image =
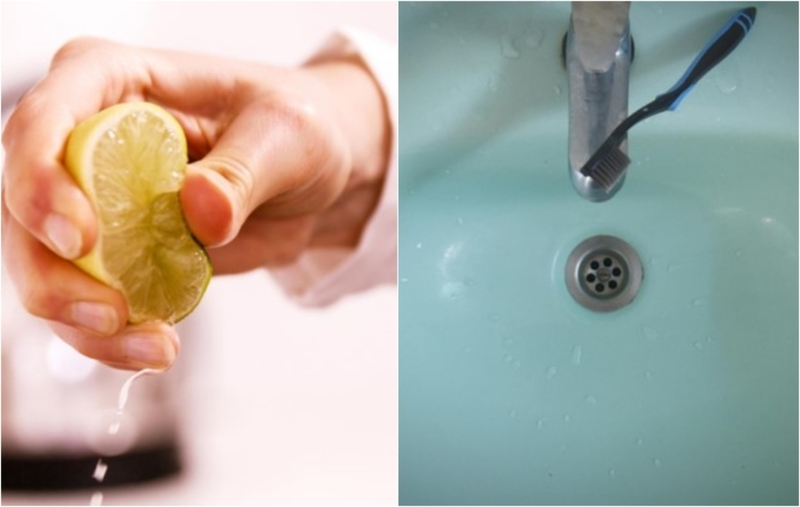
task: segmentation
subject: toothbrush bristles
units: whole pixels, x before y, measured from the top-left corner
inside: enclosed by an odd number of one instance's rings
[[[607,192],[613,188],[625,172],[631,161],[624,152],[615,147],[611,147],[603,157],[589,171],[589,176]]]

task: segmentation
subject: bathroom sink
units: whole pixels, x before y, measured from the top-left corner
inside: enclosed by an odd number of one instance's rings
[[[567,85],[559,48],[569,20],[569,4],[400,4],[401,141],[400,146],[400,504],[797,504],[798,498],[798,103],[797,4],[760,4],[756,26],[742,45],[699,84],[677,112],[653,118],[629,133],[630,168],[624,186],[613,199],[600,205],[582,200],[572,188],[567,171]],[[708,38],[741,4],[633,4],[630,18],[637,51],[631,74],[630,111],[669,88]],[[570,251],[585,239],[600,234],[621,238],[636,250],[645,272],[640,291],[629,305],[613,312],[597,313],[580,306],[567,291],[565,268]]]

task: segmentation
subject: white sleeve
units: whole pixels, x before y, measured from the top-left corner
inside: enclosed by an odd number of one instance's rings
[[[332,35],[310,61],[318,62],[346,57],[358,57],[370,71],[380,86],[389,109],[392,132],[391,148],[387,173],[379,202],[363,231],[358,245],[354,248],[312,248],[303,253],[295,263],[270,271],[274,279],[290,297],[300,304],[306,306],[321,306],[331,304],[345,295],[366,290],[378,285],[396,283],[397,269],[397,111],[398,83],[397,48],[373,35],[351,29],[343,29]]]

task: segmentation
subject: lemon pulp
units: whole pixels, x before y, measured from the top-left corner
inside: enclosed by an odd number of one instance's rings
[[[136,323],[155,320],[176,322],[188,315],[199,303],[211,277],[211,265],[204,249],[193,237],[183,217],[178,194],[185,178],[187,158],[186,140],[180,124],[165,110],[150,103],[125,103],[108,108],[79,124],[70,135],[66,151],[66,165],[95,208],[99,225],[97,241],[90,253],[76,261],[77,265],[99,280],[121,291],[126,297],[129,308],[129,322]]]

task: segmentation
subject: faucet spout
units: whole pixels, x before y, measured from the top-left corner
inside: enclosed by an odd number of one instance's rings
[[[606,191],[592,179],[581,174],[580,169],[603,143],[617,125],[627,117],[629,72],[631,57],[631,42],[629,22],[630,2],[573,2],[571,19],[567,38],[566,53],[569,93],[569,172],[573,186],[581,197],[593,202],[601,202],[610,199],[621,187],[624,181],[624,175],[613,189]],[[623,142],[619,149],[627,152],[627,143]]]

